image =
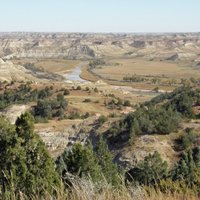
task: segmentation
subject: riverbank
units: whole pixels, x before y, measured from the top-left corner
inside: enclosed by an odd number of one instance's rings
[[[172,91],[174,88],[175,87],[162,86],[158,86],[160,88],[156,88],[157,86],[157,85],[153,85],[142,83],[134,83],[126,82],[122,81],[105,79],[105,78],[100,76],[100,75],[95,74],[88,66],[83,66],[85,67],[82,67],[80,75],[81,79],[92,82],[96,82],[100,80],[101,80],[109,85],[113,86],[114,90],[115,89],[117,88],[118,90],[124,88],[125,91],[139,92],[150,93],[163,93]]]

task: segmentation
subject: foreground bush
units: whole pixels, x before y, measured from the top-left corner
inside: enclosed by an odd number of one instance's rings
[[[126,178],[128,181],[132,181],[138,183],[142,185],[146,185],[151,186],[155,185],[162,179],[167,177],[167,162],[162,160],[160,155],[158,152],[154,152],[154,154],[150,154],[144,158],[144,160],[140,162],[137,166],[129,170],[126,174]]]
[[[19,191],[29,197],[35,194],[42,196],[46,192],[53,195],[54,188],[58,183],[59,178],[54,168],[54,162],[50,157],[44,144],[39,137],[39,136],[34,133],[34,121],[32,115],[28,113],[26,113],[16,120],[16,126],[11,125],[5,118],[1,117],[0,120],[0,150],[1,154],[0,161],[0,190],[2,198],[9,199],[11,198],[11,195],[17,195]]]
[[[91,145],[85,146],[80,145],[82,144],[75,144],[72,148],[71,150],[67,150],[56,160],[57,169],[65,184],[71,184],[69,180],[67,178],[70,173],[74,176],[75,176],[93,181],[95,183],[102,182],[100,181],[105,180],[110,184],[114,186],[117,186],[121,184],[121,180],[119,174],[117,166],[113,163],[113,157],[107,146],[106,142],[101,138],[100,138],[96,145],[95,152],[93,149]]]

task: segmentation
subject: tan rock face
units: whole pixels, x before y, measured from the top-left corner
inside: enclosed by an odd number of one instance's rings
[[[0,116],[1,114],[3,115],[7,118],[8,118],[11,123],[14,124],[15,124],[16,119],[24,113],[29,109],[29,106],[25,105],[12,105],[12,106],[6,109],[5,111],[1,112],[0,111]]]
[[[149,135],[145,135],[138,138],[138,139],[135,143],[134,147],[131,150],[130,148],[121,152],[120,156],[118,156],[117,161],[118,163],[127,168],[130,168],[136,164],[150,154],[152,154],[156,151],[158,151],[161,155],[163,159],[167,162],[170,167],[173,166],[174,162],[175,162],[174,158],[176,158],[177,154],[174,149],[173,147],[173,143],[170,138],[169,136],[163,136]]]
[[[59,155],[67,148],[71,148],[74,143],[80,143],[85,144],[87,143],[89,138],[91,139],[91,135],[93,131],[93,125],[94,123],[97,119],[97,117],[91,117],[84,120],[65,120],[63,124],[62,125],[62,121],[59,121],[52,124],[40,124],[36,125],[35,131],[42,139],[45,143],[52,156],[56,158]]]
[[[0,61],[0,81],[5,81],[9,82],[13,80],[24,81],[28,81],[35,80],[35,78],[31,75],[29,71],[24,68],[23,66],[15,65],[11,62],[4,62],[1,58]]]
[[[35,68],[31,69],[25,68],[24,66],[18,65],[13,64],[11,61],[5,61],[2,59],[0,59],[0,81],[5,81],[9,82],[14,81],[22,81],[29,82],[27,81],[36,82],[46,82],[54,80],[54,81],[58,80],[62,80],[62,77],[56,74],[51,74],[47,72],[43,71],[40,71]]]

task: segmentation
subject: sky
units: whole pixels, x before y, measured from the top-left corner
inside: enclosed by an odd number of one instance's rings
[[[140,33],[147,32],[200,32],[200,0],[0,0],[0,32],[20,31],[35,32],[130,32],[134,33],[136,32]]]

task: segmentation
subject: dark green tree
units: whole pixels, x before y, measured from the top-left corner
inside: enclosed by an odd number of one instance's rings
[[[196,186],[200,187],[200,169],[199,165],[200,155],[199,147],[192,149],[187,152],[183,153],[180,160],[176,166],[174,168],[171,173],[172,173],[172,179],[177,181],[178,180],[182,180],[186,182],[189,187],[193,187]],[[200,193],[200,190],[199,191]]]
[[[71,150],[67,150],[58,158],[56,162],[57,166],[57,169],[59,173],[63,178],[64,182],[66,179],[66,173],[70,173],[76,176],[87,178],[91,178],[94,182],[98,181],[103,178],[102,177],[102,173],[100,168],[97,162],[97,160],[93,152],[91,145],[87,146],[84,146],[80,144],[74,144]]]
[[[71,92],[67,89],[64,89],[63,95],[69,95],[70,93]]]
[[[198,166],[200,169],[200,147],[198,146],[199,147],[195,147],[193,150],[193,159],[197,168]]]
[[[162,159],[159,153],[158,152],[154,152],[154,154],[150,154],[144,158],[144,160],[140,162],[137,166],[133,168],[126,173],[126,179],[130,181],[138,182],[139,184],[146,185],[152,185],[156,184],[161,180],[167,176],[167,162],[162,160]]]
[[[33,113],[34,111],[34,116],[39,116],[43,118],[51,119],[52,117],[52,106],[50,102],[50,101],[39,100],[37,103],[37,105],[35,107]]]
[[[130,129],[129,130],[130,134],[129,132],[130,135],[129,138],[129,142],[131,146],[134,142],[136,138],[139,134],[140,133],[140,129],[139,124],[136,118],[134,118],[133,120],[133,124],[132,122]]]
[[[102,172],[104,176],[105,177],[107,182],[112,184],[113,185],[117,186],[120,182],[120,177],[119,175],[117,166],[113,163],[113,156],[111,152],[109,151],[108,146],[101,136],[96,146],[95,152],[96,154],[97,160],[98,158],[98,163],[102,170]]]
[[[54,162],[50,157],[48,153],[44,144],[39,137],[39,136],[34,133],[34,122],[33,117],[30,113],[26,113],[17,119],[16,124],[16,129],[5,120],[1,120],[0,130],[1,162],[1,169],[2,173],[1,175],[2,185],[3,191],[7,194],[11,193],[16,194],[20,191],[29,196],[36,194],[41,195],[45,192],[53,193],[54,188],[58,183],[58,176],[54,168]]]
[[[4,199],[12,193],[12,186],[11,182],[12,178],[12,162],[17,158],[16,154],[20,154],[22,149],[17,145],[18,143],[18,139],[15,134],[15,128],[14,126],[10,124],[8,120],[1,116],[0,117],[0,150],[1,154],[0,159],[0,186],[1,186],[0,190],[2,194],[2,200],[4,197]],[[24,166],[20,166],[18,167],[22,167]]]
[[[41,190],[41,188],[42,188],[48,191],[51,191],[54,184],[57,180],[57,174],[54,169],[54,163],[52,159],[50,157],[44,143],[42,141],[37,134],[34,133],[34,119],[32,115],[27,112],[17,119],[16,124],[16,132],[21,141],[21,145],[24,149],[26,158],[25,161],[28,170],[26,174],[25,182],[24,182],[26,190],[30,192],[35,191]]]

